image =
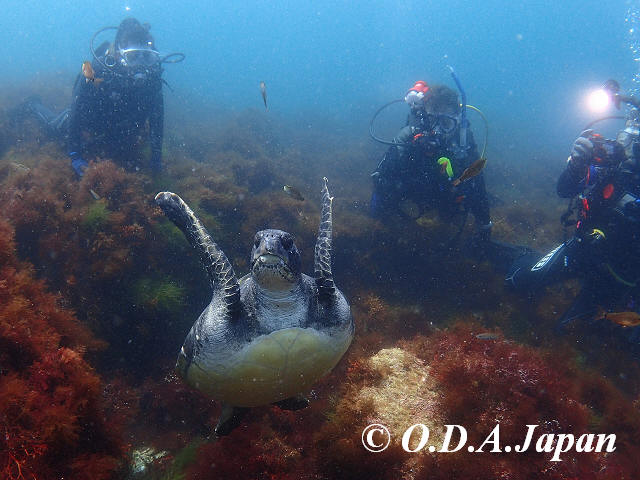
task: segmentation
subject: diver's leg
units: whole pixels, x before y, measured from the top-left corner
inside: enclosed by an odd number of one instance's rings
[[[372,218],[381,219],[387,216],[391,213],[391,206],[393,203],[390,190],[379,184],[374,184],[374,185],[370,201],[370,215]]]
[[[498,269],[503,272],[508,272],[507,277],[511,276],[516,265],[519,266],[527,266],[530,268],[541,256],[541,254],[524,245],[518,245],[491,239],[489,239],[486,248],[486,258]]]
[[[67,108],[60,113],[54,117],[49,121],[49,125],[50,129],[60,135],[67,135],[69,127],[70,117],[70,110],[71,109]]]
[[[505,278],[507,286],[519,291],[527,291],[532,292],[558,279],[564,274],[569,273],[575,254],[575,242],[571,239],[570,241],[559,245],[541,257],[535,252],[530,251],[515,260]]]
[[[43,105],[39,97],[34,96],[25,101],[25,109],[36,117],[42,125],[44,127],[48,129],[53,135],[66,135],[68,128],[70,109],[64,109],[61,113],[57,114]]]
[[[35,96],[28,98],[25,102],[25,106],[26,110],[32,113],[43,125],[48,126],[50,121],[56,116],[55,113],[43,105],[39,97]]]

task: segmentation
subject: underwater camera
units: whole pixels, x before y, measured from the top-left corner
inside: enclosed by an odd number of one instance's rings
[[[612,162],[615,157],[616,150],[620,148],[616,140],[608,139],[601,136],[600,134],[590,135],[589,140],[593,143],[594,147],[593,153],[596,160],[599,164],[606,165]]]

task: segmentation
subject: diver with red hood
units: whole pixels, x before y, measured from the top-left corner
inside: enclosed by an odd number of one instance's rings
[[[445,221],[451,221],[455,218],[462,219],[461,233],[469,211],[475,216],[476,231],[473,241],[476,253],[489,247],[492,226],[488,198],[482,173],[484,155],[479,155],[466,115],[466,108],[475,108],[466,105],[466,98],[457,78],[451,70],[463,98],[462,105],[456,91],[444,85],[428,85],[423,81],[417,81],[404,97],[404,101],[410,108],[407,123],[392,141],[384,141],[373,134],[373,123],[378,114],[388,106],[402,100],[396,100],[380,108],[372,120],[370,132],[373,139],[390,147],[372,175],[373,185],[370,207],[372,216],[379,218],[398,213],[411,217],[417,218],[427,210],[434,208]]]

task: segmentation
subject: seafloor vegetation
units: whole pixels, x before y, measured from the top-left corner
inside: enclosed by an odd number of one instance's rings
[[[191,114],[168,109],[163,175],[153,178],[146,170],[126,171],[107,158],[93,164],[81,181],[75,180],[63,150],[33,121],[16,114],[17,99],[31,92],[11,91],[0,95],[0,430],[0,477],[15,480],[140,478],[145,479],[469,479],[632,479],[640,477],[640,380],[638,360],[621,340],[590,333],[579,325],[564,337],[553,333],[554,322],[578,290],[576,281],[557,285],[533,299],[518,297],[503,289],[501,268],[475,257],[469,247],[471,224],[456,238],[459,221],[449,224],[433,214],[381,223],[368,218],[369,175],[382,151],[358,131],[336,132],[328,119],[294,123],[272,119],[258,111]],[[328,176],[334,200],[334,271],[338,285],[350,300],[356,323],[356,339],[343,360],[310,394],[311,407],[295,413],[267,407],[253,409],[240,428],[219,441],[209,437],[221,406],[185,386],[171,371],[187,330],[210,298],[206,278],[181,233],[166,220],[152,200],[159,190],[175,190],[191,205],[240,273],[245,273],[253,233],[268,226],[293,232],[309,273],[319,214],[321,177]],[[381,422],[398,434],[416,422],[438,429],[451,422],[466,426],[470,441],[478,445],[498,421],[501,426],[501,442],[514,445],[531,423],[539,425],[540,433],[616,433],[616,451],[608,454],[564,453],[562,462],[551,462],[549,453],[449,454],[405,453],[395,439],[385,453],[371,454],[360,445],[364,425]],[[558,218],[565,207],[553,197],[557,171],[550,160],[529,161],[524,151],[518,163],[491,157],[487,172],[496,238],[545,250],[563,237]],[[296,185],[307,199],[302,203],[283,194],[283,184]],[[50,87],[39,91],[48,103],[69,93]]]

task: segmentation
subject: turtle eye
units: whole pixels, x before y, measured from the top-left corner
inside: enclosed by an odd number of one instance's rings
[[[283,247],[285,250],[289,250],[292,246],[293,245],[293,241],[292,237],[288,236],[286,236],[282,238],[281,243]]]

